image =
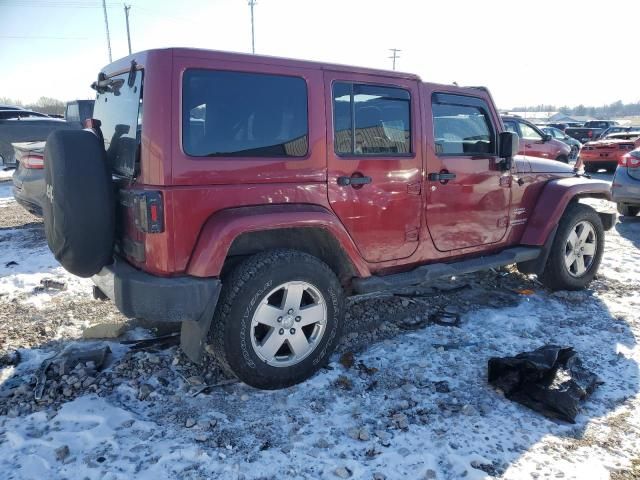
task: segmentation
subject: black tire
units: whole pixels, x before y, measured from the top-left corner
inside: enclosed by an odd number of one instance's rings
[[[104,147],[95,134],[86,130],[58,130],[51,133],[46,141],[45,154],[45,171],[46,197],[43,207],[43,213],[47,242],[55,257],[67,271],[82,277],[89,277],[99,272],[103,267],[111,262],[115,231],[115,211],[113,187]]]
[[[568,164],[569,160],[567,156],[565,155],[559,155],[555,160],[563,163]]]
[[[223,288],[209,334],[209,342],[212,346],[213,355],[225,370],[251,386],[263,389],[275,389],[287,387],[301,382],[309,378],[328,361],[341,336],[344,312],[344,294],[336,275],[326,264],[315,257],[299,251],[285,249],[266,251],[252,256],[236,267],[223,279]],[[256,311],[270,291],[285,283],[296,281],[305,282],[312,285],[322,294],[326,308],[326,324],[316,346],[307,357],[290,366],[273,366],[258,356],[252,343],[252,337],[255,333],[252,320]],[[274,329],[271,334],[279,333]]]
[[[584,171],[587,173],[596,173],[598,170],[597,166],[591,163],[585,162],[584,163]]]
[[[621,203],[617,203],[617,209],[620,214],[624,216],[629,216],[633,217],[640,213],[640,206],[634,205],[630,205]]]
[[[540,281],[551,290],[580,290],[585,288],[593,279],[596,274],[601,261],[604,248],[604,230],[601,219],[597,212],[587,205],[577,203],[573,203],[568,206],[561,219],[544,270],[540,276]],[[584,221],[590,223],[594,229],[596,249],[590,264],[584,273],[579,276],[573,276],[565,265],[565,253],[569,236],[579,223]]]

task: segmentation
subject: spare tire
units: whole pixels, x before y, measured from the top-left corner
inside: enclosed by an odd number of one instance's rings
[[[89,130],[58,130],[51,133],[47,139],[45,149],[45,168],[46,200],[43,206],[45,230],[48,245],[57,260],[71,273],[81,277],[89,277],[97,273],[106,265],[111,264],[115,230],[115,214],[114,193],[110,170],[103,145],[95,134]]]

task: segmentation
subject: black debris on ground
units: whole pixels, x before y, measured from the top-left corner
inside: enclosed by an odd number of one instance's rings
[[[520,353],[514,357],[490,358],[488,365],[488,382],[503,391],[507,398],[526,406],[550,418],[554,418],[574,423],[580,408],[580,402],[587,398],[601,382],[595,374],[584,368],[580,359],[572,347],[566,347],[547,345],[530,352]]]

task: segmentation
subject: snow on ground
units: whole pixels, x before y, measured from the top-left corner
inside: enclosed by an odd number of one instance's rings
[[[259,391],[238,383],[227,384],[215,369],[199,372],[174,348],[133,353],[112,342],[115,351],[111,366],[96,378],[95,384],[42,405],[15,402],[2,394],[2,386],[16,379],[26,383],[41,361],[65,346],[84,344],[68,333],[62,343],[49,344],[42,339],[21,345],[22,362],[0,374],[0,412],[5,398],[9,409],[0,419],[0,477],[9,479],[70,478],[106,479],[299,478],[525,479],[529,478],[632,479],[633,462],[640,462],[640,351],[636,339],[640,332],[640,218],[621,220],[607,235],[607,246],[600,274],[588,292],[548,292],[530,279],[513,272],[487,272],[457,280],[472,287],[418,302],[392,296],[352,300],[348,309],[350,331],[328,367],[303,384],[279,391]],[[66,315],[67,333],[87,315],[108,315],[88,297],[88,283],[78,281],[56,266],[37,227],[0,229],[0,307],[18,311],[5,321],[24,322],[24,316],[44,316],[37,321],[46,325],[50,318]],[[575,346],[587,367],[597,373],[604,382],[583,407],[575,425],[553,421],[508,400],[486,383],[487,359],[533,349],[547,343]],[[461,328],[432,325],[416,330],[403,330],[405,318],[421,318],[444,306],[462,314]],[[68,291],[32,294],[42,277],[61,279],[69,283]],[[200,384],[221,382],[212,390],[196,395]],[[355,364],[339,360],[343,352],[354,353]],[[520,288],[535,290],[531,296],[517,293]],[[19,265],[6,266],[11,259]]]
[[[9,206],[13,204],[14,200],[12,194],[12,182],[2,182],[0,176],[0,208]],[[0,170],[0,173],[6,173],[4,172]]]
[[[16,170],[12,168],[7,170],[3,169],[0,169],[0,181],[11,179],[12,176],[15,171]]]

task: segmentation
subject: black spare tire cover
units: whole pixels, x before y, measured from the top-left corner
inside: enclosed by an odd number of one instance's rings
[[[99,272],[102,267],[111,263],[115,224],[115,210],[113,186],[104,148],[97,136],[89,130],[58,130],[51,133],[46,141],[45,152],[45,168],[46,200],[43,207],[43,212],[47,242],[55,257],[66,270],[78,276],[89,277]]]

